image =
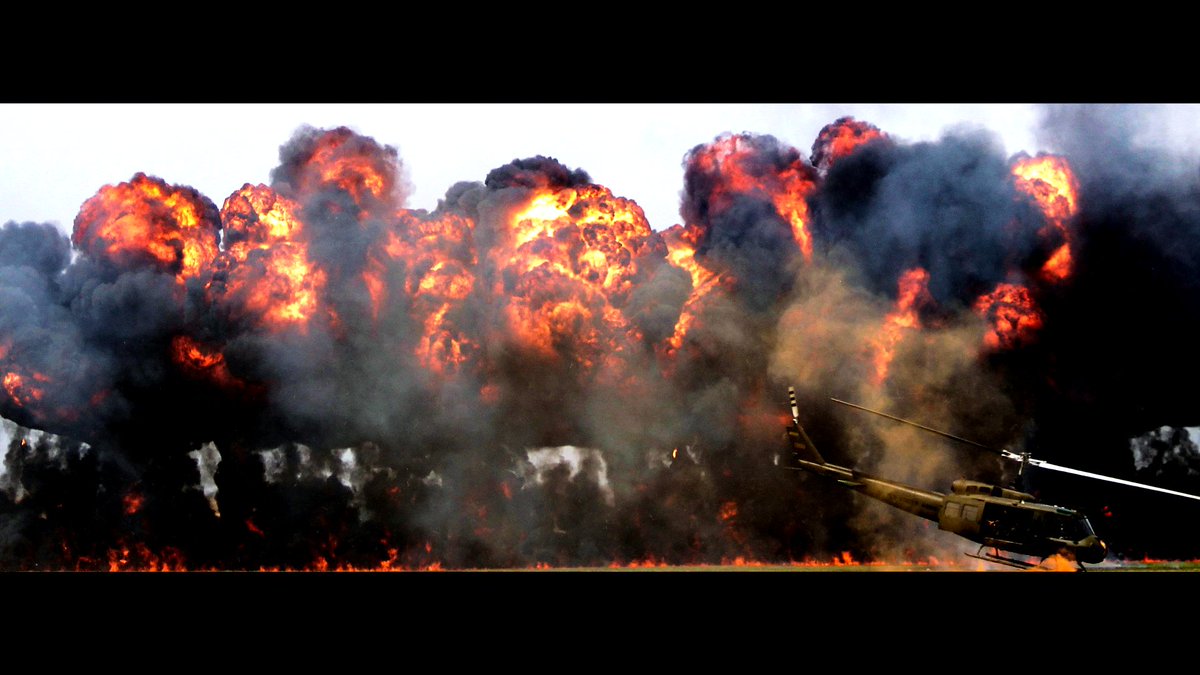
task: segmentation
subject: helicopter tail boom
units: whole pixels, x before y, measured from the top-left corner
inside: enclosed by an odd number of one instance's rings
[[[945,495],[864,474],[854,469],[829,463],[821,455],[799,422],[799,414],[794,388],[788,388],[793,417],[788,427],[788,435],[792,450],[792,463],[785,468],[813,473],[835,481],[842,486],[927,519],[936,520]]]

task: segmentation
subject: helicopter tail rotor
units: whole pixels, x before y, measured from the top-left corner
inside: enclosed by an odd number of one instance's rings
[[[793,454],[797,459],[823,466],[827,463],[817,450],[815,446],[802,427],[799,422],[799,411],[794,387],[789,387],[789,401],[792,413],[792,420],[788,427],[788,439],[791,444]]]

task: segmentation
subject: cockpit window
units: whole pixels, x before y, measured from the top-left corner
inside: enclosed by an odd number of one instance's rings
[[[1079,541],[1094,534],[1089,522],[1085,516],[1081,515],[1076,515],[1072,517],[1068,516],[1061,516],[1057,518],[1058,525],[1060,530],[1059,537],[1075,541]]]
[[[1091,526],[1090,523],[1086,517],[1081,515],[1076,519],[1076,528],[1080,533],[1079,540],[1085,537],[1094,535],[1094,531]]]

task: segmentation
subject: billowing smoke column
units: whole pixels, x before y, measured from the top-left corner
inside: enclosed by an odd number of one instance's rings
[[[1167,425],[1196,425],[1189,342],[1200,305],[1186,250],[1197,238],[1191,184],[1139,164],[1135,152],[1100,155],[1061,136],[1063,155],[1006,158],[986,134],[953,133],[935,142],[907,143],[846,117],[823,129],[809,158],[769,135],[725,134],[686,153],[680,225],[655,232],[638,206],[552,158],[526,157],[450,188],[435,211],[405,209],[405,169],[395,149],[346,129],[301,129],[283,148],[269,185],[245,185],[218,205],[193,190],[144,175],[102,189],[82,206],[70,240],[49,225],[8,223],[0,231],[0,407],[10,438],[0,499],[0,568],[14,569],[387,569],[711,563],[951,556],[957,544],[911,518],[778,467],[786,386],[798,386],[808,430],[833,460],[938,490],[958,476],[1002,480],[995,462],[944,447],[914,431],[831,409],[829,395],[855,400],[996,446],[1027,447],[1045,459],[1127,477],[1152,464],[1153,442],[1131,440]],[[1132,528],[1149,503],[1046,483],[1100,514],[1134,555],[1154,554],[1157,539]],[[1196,491],[1191,471],[1171,487]]]

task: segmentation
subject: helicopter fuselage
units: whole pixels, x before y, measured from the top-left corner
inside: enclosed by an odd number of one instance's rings
[[[869,475],[853,469],[796,457],[792,468],[808,471],[834,480],[842,486],[939,524],[939,529],[956,534],[979,544],[1022,555],[1046,557],[1067,549],[1080,563],[1097,563],[1106,559],[1107,547],[1095,534],[1085,516],[1077,511],[1034,501],[1033,495],[976,481],[955,480],[949,494],[919,488]]]

